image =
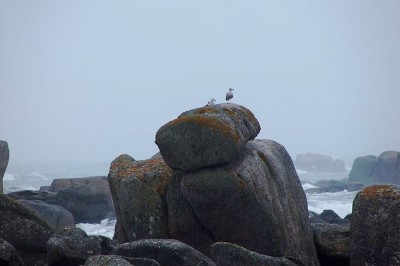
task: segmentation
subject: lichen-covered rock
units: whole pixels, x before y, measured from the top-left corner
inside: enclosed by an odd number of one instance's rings
[[[126,155],[121,155],[113,161],[110,167],[109,180],[112,195],[116,211],[117,221],[116,232],[117,238],[120,243],[146,238],[168,238],[167,212],[167,208],[165,204],[166,190],[173,171],[164,163],[163,159],[158,157],[153,159],[139,161],[135,161]]]
[[[165,161],[171,168],[183,170],[195,170],[231,162],[238,159],[247,141],[254,139],[260,131],[260,125],[250,110],[242,106],[234,104],[219,104],[214,106],[207,106],[184,112],[176,119],[171,121],[160,128],[156,135],[156,142]]]
[[[353,207],[351,229],[351,253],[350,257],[352,266],[371,265],[400,265],[400,188],[392,185],[376,185],[365,188],[358,193],[353,203]]]
[[[189,246],[177,240],[171,239],[143,239],[118,245],[115,249],[114,254],[129,257],[150,258],[155,260],[161,265],[191,265],[212,266],[217,265],[212,260],[200,252]]]
[[[4,174],[6,170],[8,164],[9,158],[9,151],[8,144],[6,141],[0,140],[0,194],[4,193],[3,192],[3,180]]]
[[[50,265],[65,265],[67,266],[80,265],[84,264],[88,257],[95,255],[101,254],[101,248],[100,243],[88,237],[86,233],[82,229],[73,227],[75,228],[64,228],[56,232],[53,237],[50,238],[47,243],[47,263]]]
[[[137,266],[160,266],[160,264],[154,260],[153,259],[143,258],[131,258],[113,255],[97,255],[88,258],[85,264],[85,266],[128,266],[132,265]]]
[[[344,225],[333,224],[325,223],[312,223],[313,232],[319,258],[321,262],[321,265],[339,265],[344,266],[350,264],[350,224]]]
[[[17,251],[11,244],[4,240],[0,238],[0,265],[15,266],[23,266],[23,263]]]
[[[54,232],[54,229],[45,221],[31,208],[19,202],[12,198],[5,195],[0,195],[0,237],[15,247],[27,265],[32,265],[45,256],[46,248],[46,243]]]
[[[257,253],[246,249],[240,246],[231,243],[223,242],[216,242],[211,247],[211,258],[215,261],[218,266],[250,266],[248,265],[257,266],[300,266],[304,264],[296,260],[292,262],[290,259],[282,257],[274,257]]]
[[[242,159],[236,163],[192,172],[184,173],[180,185],[181,192],[195,213],[194,218],[188,206],[182,214],[188,216],[189,225],[184,225],[185,219],[169,219],[170,228],[175,228],[177,234],[189,234],[190,226],[199,227],[194,220],[196,217],[203,228],[216,242],[224,241],[236,244],[253,251],[270,256],[279,257],[285,256],[295,258],[307,265],[318,265],[317,258],[311,228],[309,223],[306,197],[290,157],[283,146],[273,141],[267,140],[256,140],[248,142],[243,152]],[[203,243],[198,240],[194,239],[186,243],[205,253],[202,249]],[[179,210],[171,210],[174,205],[168,205],[169,210],[178,214]],[[181,205],[174,203],[178,208],[187,204],[185,203]],[[171,201],[172,195],[167,197],[167,202]],[[170,223],[177,222],[181,223],[174,226]],[[197,227],[196,232],[202,232]],[[210,241],[206,236],[204,241]],[[178,197],[182,196],[177,192]]]

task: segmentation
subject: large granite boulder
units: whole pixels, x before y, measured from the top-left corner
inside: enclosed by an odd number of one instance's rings
[[[0,265],[15,266],[23,266],[23,263],[21,258],[17,251],[11,244],[4,240],[0,238]]]
[[[248,141],[254,139],[260,131],[260,125],[250,110],[242,106],[234,104],[220,104],[212,106],[207,106],[184,112],[176,119],[169,122],[159,129],[156,135],[156,142],[165,161],[171,168],[185,170],[195,170],[231,162],[239,159],[241,152]]]
[[[121,243],[147,238],[168,238],[167,212],[167,208],[165,204],[166,190],[169,183],[169,179],[173,172],[165,163],[161,157],[156,157],[152,159],[140,161],[136,161],[128,155],[121,155],[111,163],[109,175],[109,181],[115,207],[117,219],[116,232],[116,239]]]
[[[153,259],[161,265],[192,265],[213,266],[217,265],[212,260],[200,252],[185,244],[177,240],[171,239],[145,239],[117,245],[114,251],[115,254],[127,257],[131,257],[148,258]]]
[[[54,229],[38,215],[36,211],[12,198],[5,195],[0,195],[0,237],[16,248],[21,257],[26,265],[34,265],[38,261],[45,258],[46,248],[46,243],[54,232]]]
[[[400,265],[400,254],[399,250],[400,244],[400,188],[392,185],[375,185],[366,188],[358,193],[353,203],[353,207],[351,229],[351,252],[350,257],[352,266],[365,265]]]
[[[265,266],[300,266],[305,265],[295,259],[291,262],[291,258],[278,257],[274,257],[257,253],[246,249],[240,246],[233,244],[225,242],[216,242],[211,247],[211,258],[215,261],[218,266],[250,266],[248,265],[256,266],[260,265]]]
[[[385,151],[378,156],[370,155],[356,158],[354,162],[351,170],[349,174],[349,180],[353,182],[354,181],[362,182],[372,184],[400,184],[400,153],[396,151]]]
[[[318,265],[314,243],[308,216],[306,197],[290,157],[283,146],[273,141],[267,140],[256,140],[248,142],[240,160],[232,164],[204,169],[199,171],[183,173],[178,188],[179,176],[175,181],[174,188],[167,198],[170,230],[171,237],[179,239],[207,254],[203,247],[210,242],[228,242],[239,245],[247,249],[266,255],[277,257],[285,256],[295,258],[307,265]],[[189,236],[192,230],[195,235],[202,235],[202,239]]]
[[[85,266],[160,266],[160,264],[154,260],[153,259],[143,258],[132,258],[114,255],[95,255],[97,256],[92,256],[88,258],[85,264]]]
[[[297,168],[305,171],[312,172],[346,172],[344,160],[336,159],[335,160],[331,157],[326,155],[310,153],[302,154],[297,155],[294,163]]]
[[[8,164],[9,158],[9,151],[8,144],[6,141],[0,140],[0,194],[4,193],[3,192],[3,180],[4,174],[6,170]]]
[[[87,236],[87,234],[82,229],[74,227],[75,228],[64,228],[58,231],[48,240],[47,245],[47,261],[48,265],[63,265],[67,266],[80,265],[84,264],[89,257],[95,255],[101,254],[101,246],[99,242]]]

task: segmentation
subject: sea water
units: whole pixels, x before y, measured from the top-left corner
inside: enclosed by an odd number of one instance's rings
[[[21,190],[37,190],[42,186],[49,186],[54,178],[70,178],[96,176],[106,176],[108,173],[109,164],[97,164],[95,165],[64,165],[56,167],[38,167],[25,171],[9,169],[5,174],[3,180],[4,193],[8,193]],[[345,190],[340,192],[330,193],[306,193],[309,210],[320,214],[324,209],[330,209],[336,212],[339,216],[343,218],[352,212],[352,203],[358,191],[350,192]],[[313,184],[319,180],[342,179],[348,177],[348,172],[338,173],[313,173],[297,170],[303,189],[312,188],[316,186]],[[84,230],[90,235],[102,235],[113,238],[116,219],[104,219],[98,224],[93,224],[81,223],[76,225]]]

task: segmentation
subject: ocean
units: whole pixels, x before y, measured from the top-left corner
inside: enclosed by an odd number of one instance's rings
[[[3,181],[4,193],[8,193],[21,190],[37,190],[42,186],[46,186],[50,185],[53,179],[60,178],[71,178],[95,176],[107,176],[109,168],[109,163],[91,164],[86,165],[76,164],[40,165],[33,167],[25,167],[25,170],[20,168],[17,171],[11,168],[6,171]],[[352,203],[358,191],[350,192],[345,190],[340,192],[330,193],[306,193],[309,211],[320,213],[326,209],[330,209],[336,212],[339,216],[343,218],[352,212]],[[328,180],[333,179],[338,180],[348,177],[349,170],[342,173],[313,173],[297,170],[301,182],[304,189],[316,187],[313,184],[319,180]],[[102,235],[113,238],[116,219],[105,219],[98,224],[89,224],[81,223],[76,225],[86,231],[88,235]]]

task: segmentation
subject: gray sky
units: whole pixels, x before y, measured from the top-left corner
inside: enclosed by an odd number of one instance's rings
[[[300,153],[313,152],[348,158],[369,154],[378,154],[386,150],[400,150],[400,0],[318,1],[72,1],[31,1],[1,0],[0,5],[0,139],[8,141],[10,148],[10,164],[55,161],[110,162],[121,153],[128,153],[136,159],[147,159],[158,151],[154,141],[157,129],[184,111],[202,106],[213,97],[219,102],[224,102],[225,93],[230,86],[235,89],[234,102],[248,107],[258,119],[262,128],[258,138],[272,139],[282,143],[293,157]]]

